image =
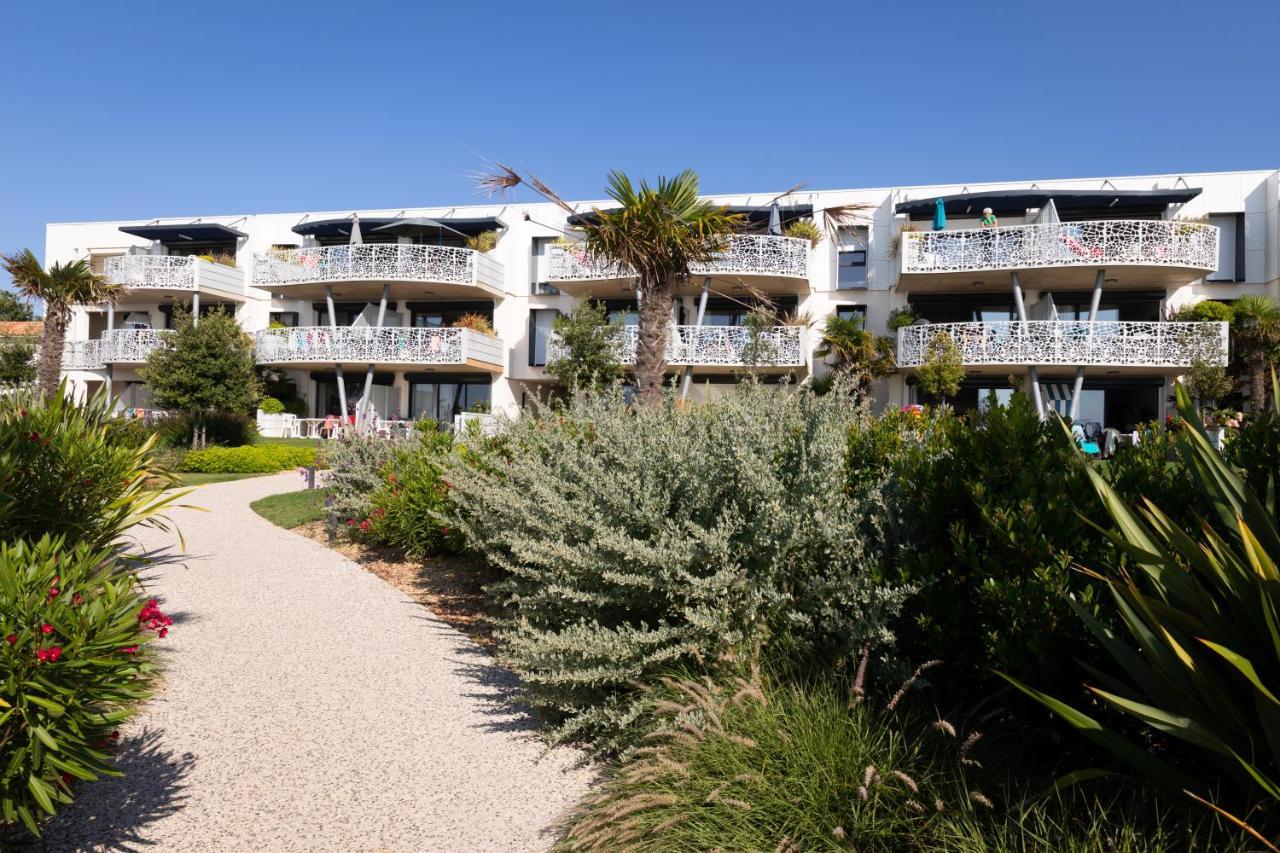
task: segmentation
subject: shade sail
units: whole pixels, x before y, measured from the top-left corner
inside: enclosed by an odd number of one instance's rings
[[[1149,212],[1161,210],[1170,204],[1184,203],[1200,195],[1200,188],[1169,190],[1008,190],[966,193],[941,197],[947,216],[979,216],[985,207],[990,207],[998,215],[1023,215],[1027,209],[1042,208],[1052,199],[1060,215],[1076,210],[1113,210],[1119,213]],[[898,203],[895,207],[895,213],[908,215],[914,220],[931,220],[935,214],[937,195]]]
[[[135,226],[123,226],[118,229],[126,234],[164,243],[191,242],[227,242],[247,238],[247,234],[229,226],[215,223],[193,222],[172,224],[154,224]]]

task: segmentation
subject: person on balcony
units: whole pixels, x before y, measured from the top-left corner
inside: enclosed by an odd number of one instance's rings
[[[994,228],[998,227],[998,221],[991,207],[983,208],[980,224],[980,228]]]

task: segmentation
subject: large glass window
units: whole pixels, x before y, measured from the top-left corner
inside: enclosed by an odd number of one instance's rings
[[[837,288],[865,288],[867,284],[868,232],[864,226],[841,230],[838,255]]]
[[[442,426],[451,425],[455,415],[468,411],[488,410],[491,399],[491,385],[488,379],[473,379],[443,376],[438,379],[414,378],[410,386],[410,417],[414,419],[433,419]]]

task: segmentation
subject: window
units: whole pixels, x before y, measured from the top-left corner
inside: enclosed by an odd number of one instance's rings
[[[410,381],[410,417],[414,419],[432,419],[442,426],[452,425],[454,416],[466,411],[487,410],[491,399],[491,387],[489,379],[482,379],[442,375],[413,377]]]
[[[867,309],[865,305],[844,304],[846,305],[837,305],[834,313],[838,318],[848,320],[858,318],[862,321],[864,328],[866,323]]]
[[[837,287],[842,289],[849,288],[865,288],[867,284],[867,264],[868,232],[864,226],[841,230],[837,269]]]
[[[535,237],[532,242],[532,248],[531,279],[530,292],[534,294],[554,295],[559,293],[558,289],[546,283],[550,277],[550,268],[549,264],[550,248],[558,238],[546,237]]]
[[[547,362],[547,355],[548,337],[552,330],[554,321],[560,313],[555,309],[534,309],[530,311],[529,328],[529,366],[544,366]]]
[[[288,328],[296,328],[299,324],[299,312],[270,312],[269,317],[269,324],[273,327],[282,326]]]
[[[1214,272],[1206,276],[1206,281],[1244,281],[1243,247],[1241,237],[1244,229],[1242,224],[1243,214],[1230,213],[1226,214],[1210,214],[1208,223],[1219,228],[1219,242],[1217,268]]]

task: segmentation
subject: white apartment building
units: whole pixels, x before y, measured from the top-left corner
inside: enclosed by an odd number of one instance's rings
[[[1280,295],[1280,171],[1261,171],[1009,182],[717,196],[713,199],[747,215],[742,235],[677,290],[668,360],[672,374],[692,369],[694,396],[721,393],[745,370],[802,381],[829,369],[815,353],[826,316],[861,314],[870,330],[888,333],[891,311],[909,308],[915,323],[896,331],[899,370],[876,388],[878,404],[900,406],[916,401],[913,374],[930,339],[942,332],[959,345],[968,376],[955,405],[976,406],[989,388],[1008,394],[1009,376],[1021,376],[1049,408],[1077,405],[1079,419],[1121,429],[1166,414],[1173,379],[1197,358],[1226,363],[1226,328],[1219,324],[1174,324],[1168,319],[1178,307],[1204,298],[1229,300],[1247,293]],[[281,371],[316,419],[367,400],[383,418],[432,417],[447,423],[456,412],[486,408],[510,414],[550,384],[544,368],[552,319],[582,298],[603,299],[613,316],[635,323],[634,284],[627,270],[598,265],[572,245],[575,217],[548,203],[495,203],[450,207],[186,217],[47,225],[46,263],[89,258],[94,268],[128,287],[118,305],[78,308],[69,335],[63,369],[81,393],[108,385],[127,408],[150,406],[137,369],[172,322],[174,304],[193,303],[197,312],[225,306],[254,337],[259,364]],[[748,356],[747,312],[759,293],[779,312],[814,321],[765,330]],[[783,226],[810,217],[828,237],[817,243],[769,232],[774,205]],[[828,231],[826,209],[865,204],[865,221]],[[496,335],[452,326],[465,313],[489,317]],[[485,253],[466,248],[466,237],[496,230],[497,244]],[[623,362],[635,357],[633,328],[624,335]],[[999,226],[979,227],[983,208],[992,208]],[[608,203],[588,201],[574,205],[581,216]],[[708,294],[701,325],[696,320],[704,285]],[[945,229],[932,227],[940,205],[945,212]]]

